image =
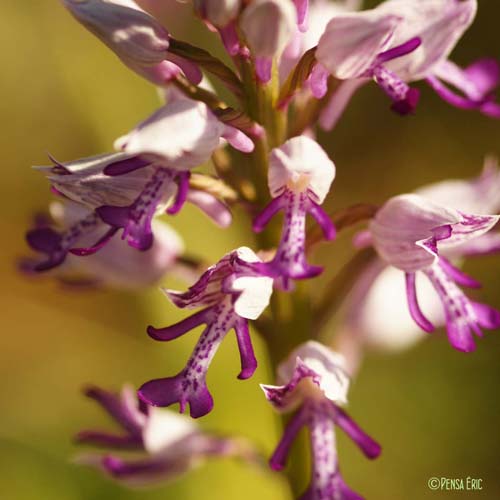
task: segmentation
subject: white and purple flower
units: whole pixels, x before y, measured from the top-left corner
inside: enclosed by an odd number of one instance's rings
[[[55,194],[64,196],[86,208],[80,212],[81,218],[71,217],[71,222],[63,224],[65,230],[61,234],[48,227],[38,228],[28,234],[28,241],[33,248],[47,254],[49,258],[45,266],[39,266],[38,270],[45,270],[60,265],[68,253],[87,257],[102,249],[122,227],[122,238],[132,247],[141,250],[149,250],[155,241],[152,226],[154,217],[166,210],[170,214],[178,212],[186,199],[198,206],[219,225],[225,227],[231,223],[231,214],[226,206],[209,194],[189,189],[189,172],[179,172],[161,167],[152,159],[146,159],[124,153],[111,153],[64,163],[57,162],[51,167],[37,167],[48,176]],[[118,169],[126,173],[115,176],[105,175],[107,170]]]
[[[121,429],[120,433],[95,430],[85,430],[78,433],[76,439],[77,443],[95,446],[114,453],[100,454],[96,453],[81,455],[75,460],[79,463],[91,465],[100,469],[112,478],[130,486],[140,486],[153,484],[159,481],[171,480],[198,466],[207,458],[214,457],[243,456],[248,453],[243,444],[234,439],[219,436],[202,431],[188,418],[169,411],[150,407],[139,401],[131,387],[125,386],[119,395],[96,387],[90,387],[84,392],[88,397],[96,401],[111,417]],[[137,452],[137,457],[124,459],[119,455],[124,451]]]
[[[204,104],[187,99],[176,99],[164,106],[127,135],[116,141],[116,146],[122,153],[101,155],[66,163],[56,162],[55,167],[42,168],[55,188],[64,195],[95,210],[89,220],[81,223],[86,227],[76,228],[75,234],[79,234],[100,219],[110,226],[109,235],[122,228],[122,237],[132,246],[144,251],[151,247],[153,240],[151,222],[156,215],[166,210],[170,214],[177,214],[186,200],[195,203],[219,224],[225,227],[232,221],[228,210],[221,202],[216,203],[218,209],[214,211],[214,203],[189,188],[190,170],[208,160],[213,152],[221,143],[224,137],[232,144],[247,152],[253,148],[253,142],[241,132],[220,122]],[[87,254],[95,249],[89,248]]]
[[[345,339],[345,344],[355,346],[357,342],[377,348],[392,351],[408,348],[426,336],[410,316],[406,303],[405,285],[400,271],[377,258],[362,271],[348,298]],[[415,193],[430,201],[468,213],[484,214],[497,213],[500,209],[500,173],[496,158],[487,157],[482,173],[473,179],[455,179],[443,181],[418,189]],[[458,266],[465,257],[486,255],[500,252],[500,232],[490,231],[478,237],[448,248],[440,248],[440,253]],[[417,280],[417,294],[420,308],[432,324],[439,326],[445,325],[445,317],[439,295],[428,280]]]
[[[415,110],[419,96],[419,90],[409,87],[410,82],[426,80],[442,98],[455,106],[466,109],[476,109],[489,116],[500,117],[500,106],[494,102],[493,92],[500,82],[500,65],[494,59],[483,59],[462,70],[448,59],[452,50],[474,19],[477,7],[477,0],[388,0],[371,10],[337,15],[331,20],[319,42],[316,54],[317,59],[324,69],[340,80],[348,81],[373,79],[393,101],[392,109],[404,115]],[[462,95],[455,93],[442,82],[450,84],[459,90]],[[333,125],[333,119],[323,118],[324,125]],[[348,99],[353,92],[341,92],[343,98]]]
[[[335,166],[326,153],[315,141],[305,136],[299,136],[286,141],[281,147],[273,149],[270,156],[270,164],[268,174],[268,182],[271,195],[273,199],[263,211],[255,218],[253,226],[255,232],[261,232],[277,212],[284,211],[284,220],[281,238],[274,258],[269,262],[254,265],[256,269],[280,281],[285,289],[290,289],[289,279],[303,279],[316,276],[322,271],[321,267],[309,265],[306,260],[305,249],[306,229],[306,217],[309,213],[321,227],[327,240],[333,240],[335,236],[335,227],[321,206],[328,193],[335,176]]]
[[[359,447],[366,456],[372,459],[378,457],[381,451],[380,445],[362,431],[346,412],[340,407],[346,403],[349,379],[343,367],[343,358],[326,347],[314,341],[308,341],[292,352],[287,360],[278,367],[278,380],[279,386],[261,385],[267,399],[280,412],[296,411],[288,423],[282,438],[270,460],[271,467],[276,471],[284,468],[293,442],[300,430],[305,426],[309,429],[313,467],[310,485],[305,493],[301,496],[301,500],[323,500],[332,499],[361,500],[360,496],[349,488],[342,479],[338,463],[334,425],[340,427]]]
[[[257,319],[268,305],[272,291],[272,279],[259,274],[253,270],[252,265],[260,260],[254,252],[246,247],[241,247],[224,256],[218,263],[208,269],[188,291],[184,292],[165,290],[166,296],[179,308],[205,308],[180,322],[165,328],[157,329],[150,326],[147,333],[158,341],[170,341],[203,324],[206,325],[186,366],[180,373],[173,377],[157,379],[145,383],[139,390],[139,397],[148,404],[163,407],[179,402],[181,413],[189,402],[191,417],[198,418],[210,412],[213,407],[213,400],[206,384],[206,374],[220,344],[231,329],[235,331],[241,358],[241,371],[237,378],[246,379],[252,376],[257,366],[249,332],[248,319]]]
[[[421,273],[427,277],[439,296],[444,311],[449,340],[453,347],[461,351],[470,352],[475,349],[473,333],[482,337],[481,328],[493,329],[500,326],[500,312],[486,305],[470,300],[458,286],[477,288],[479,283],[458,269],[444,254],[453,255],[453,251],[481,237],[495,226],[499,219],[497,215],[474,215],[435,203],[415,194],[398,196],[391,199],[379,210],[370,225],[370,233],[373,245],[380,257],[388,264],[404,272],[406,277],[406,292],[410,314],[415,322],[424,330],[430,332],[434,331],[434,326],[421,311],[417,296],[416,279]]]
[[[181,265],[178,260],[184,250],[183,241],[174,229],[162,221],[154,221],[152,227],[155,238],[149,253],[138,252],[121,240],[118,235],[112,236],[107,244],[98,252],[85,258],[80,258],[74,255],[76,248],[68,248],[72,245],[68,234],[74,234],[75,238],[72,244],[82,247],[93,245],[102,233],[106,233],[106,225],[99,220],[93,229],[89,228],[89,232],[78,237],[74,230],[82,227],[81,221],[85,220],[93,213],[81,205],[66,200],[65,204],[57,201],[50,204],[50,217],[64,231],[58,234],[51,226],[51,221],[43,219],[39,221],[35,228],[28,233],[28,240],[32,248],[47,255],[47,260],[28,258],[21,261],[21,269],[26,272],[47,270],[58,267],[52,274],[63,283],[75,285],[94,285],[122,289],[134,289],[155,284],[167,274],[174,274],[184,277],[188,274],[185,266]]]
[[[131,0],[62,0],[63,4],[76,19],[110,48],[129,68],[150,81],[158,85],[166,85],[182,71],[195,84],[199,83],[203,77],[200,70],[195,64],[169,52],[170,36],[168,32],[155,18],[139,7],[135,1]]]

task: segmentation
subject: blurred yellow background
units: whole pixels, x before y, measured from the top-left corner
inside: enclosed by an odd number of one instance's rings
[[[258,471],[230,461],[215,461],[172,484],[151,490],[129,491],[105,479],[95,471],[73,465],[69,460],[77,452],[70,439],[81,428],[108,426],[108,422],[96,406],[81,396],[80,388],[89,381],[112,389],[127,381],[137,385],[149,379],[178,372],[195,342],[195,333],[169,344],[154,343],[145,333],[146,324],[165,325],[185,315],[175,310],[155,287],[143,292],[77,291],[66,289],[45,278],[29,279],[16,273],[15,259],[28,253],[23,237],[33,213],[45,208],[51,198],[46,181],[29,166],[47,163],[47,151],[63,161],[111,150],[113,140],[149,114],[159,103],[155,88],[128,71],[110,52],[71,18],[59,2],[4,2],[0,34],[3,67],[1,85],[3,179],[0,185],[2,249],[2,345],[0,356],[1,423],[0,428],[0,499],[11,500],[253,499],[280,500],[288,497],[279,475]],[[412,350],[398,355],[371,354],[352,388],[349,411],[360,424],[384,446],[382,456],[375,462],[366,461],[348,440],[340,437],[340,462],[347,484],[371,500],[411,500],[466,497],[467,493],[433,492],[426,487],[430,476],[483,478],[483,492],[468,493],[472,497],[500,499],[500,403],[498,387],[500,379],[500,332],[488,332],[475,353],[467,356],[451,349],[442,333]],[[500,154],[500,123],[477,114],[455,110],[424,88],[418,115],[403,119],[389,112],[387,99],[373,86],[360,92],[333,133],[320,135],[337,165],[337,176],[329,203],[335,209],[360,201],[381,202],[388,196],[449,177],[470,177],[479,173],[484,153]],[[256,440],[268,455],[278,439],[278,422],[263,397],[257,383],[272,381],[260,341],[256,340],[260,367],[251,381],[237,381],[238,359],[234,340],[229,336],[217,355],[208,379],[216,402],[215,410],[199,424],[209,429],[239,433]],[[211,262],[230,249],[251,242],[240,218],[229,232],[218,229],[189,207],[178,217],[169,220],[181,233],[188,246]],[[478,18],[455,52],[455,61],[465,64],[481,56],[500,56],[498,36],[499,2],[481,0]],[[466,269],[483,282],[482,300],[500,308],[499,256],[468,263]],[[173,2],[162,2],[164,23],[177,37],[215,45],[215,36],[192,34],[185,23],[191,9]],[[337,246],[321,248],[317,256],[334,269],[346,258],[349,235],[342,235]]]

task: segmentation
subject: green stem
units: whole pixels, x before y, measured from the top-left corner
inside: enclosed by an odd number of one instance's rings
[[[253,67],[249,60],[242,60],[239,65],[246,97],[247,106],[245,110],[248,116],[262,125],[266,131],[267,139],[255,141],[255,149],[252,155],[252,176],[257,190],[256,201],[260,209],[269,201],[267,182],[269,149],[281,145],[286,138],[287,126],[287,117],[286,112],[277,108],[279,85],[277,68],[274,64],[271,82],[264,84],[257,81]],[[311,302],[307,282],[298,282],[294,291],[290,293],[274,290],[271,300],[271,321],[262,322],[263,335],[267,344],[272,369],[275,373],[277,367],[293,349],[310,337],[312,322]],[[295,443],[289,468],[286,473],[293,497],[297,498],[304,489],[308,474],[308,458],[306,436],[301,436]],[[259,248],[268,249],[277,245],[280,239],[281,225],[273,220],[262,233],[256,235],[256,241]],[[286,419],[282,419],[282,425],[286,426]]]
[[[337,311],[358,277],[360,270],[373,260],[375,254],[372,248],[369,248],[358,251],[344,266],[322,293],[320,301],[314,309],[314,329],[317,331],[315,337],[322,339],[325,343],[329,343],[331,338],[322,331],[324,327]]]

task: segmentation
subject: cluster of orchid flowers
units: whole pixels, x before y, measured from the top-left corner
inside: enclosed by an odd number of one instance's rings
[[[62,0],[72,15],[111,49],[130,69],[160,88],[164,103],[156,112],[115,142],[115,152],[37,168],[45,174],[58,201],[51,204],[50,217],[39,217],[27,237],[30,247],[44,257],[23,260],[23,270],[33,272],[49,271],[63,281],[97,282],[110,286],[136,288],[154,283],[169,272],[195,283],[185,291],[163,290],[177,308],[200,309],[176,324],[162,328],[148,327],[148,335],[157,341],[170,341],[204,324],[203,331],[184,369],[179,374],[145,382],[136,393],[128,386],[118,395],[92,386],[86,393],[106,410],[123,430],[120,434],[86,430],[78,435],[78,441],[118,451],[129,449],[142,454],[134,461],[115,454],[83,456],[82,460],[131,485],[177,476],[208,456],[238,456],[253,462],[257,455],[247,442],[199,430],[190,419],[159,408],[177,404],[196,419],[212,411],[214,403],[206,381],[208,368],[225,336],[234,329],[241,359],[240,379],[252,378],[257,366],[248,324],[251,319],[266,340],[266,326],[273,322],[273,315],[263,316],[273,294],[293,295],[297,280],[312,279],[323,271],[307,261],[311,233],[305,229],[308,214],[317,222],[324,239],[331,242],[342,225],[322,208],[335,176],[335,165],[315,139],[314,125],[331,131],[356,90],[372,80],[390,97],[392,110],[404,115],[415,111],[420,95],[413,83],[424,79],[443,99],[456,106],[500,119],[500,106],[493,95],[500,81],[500,65],[495,59],[482,59],[462,70],[448,56],[475,17],[477,0],[386,0],[372,10],[361,10],[360,0],[193,0],[195,13],[221,40],[235,68],[231,68],[204,50],[173,38],[161,23],[132,0]],[[358,353],[370,343],[402,346],[417,338],[419,329],[428,332],[444,323],[453,348],[466,352],[475,350],[474,335],[500,326],[500,311],[468,298],[461,288],[480,285],[459,268],[464,257],[488,254],[500,250],[500,232],[495,232],[500,206],[500,171],[491,158],[480,177],[470,181],[450,181],[394,197],[375,210],[346,209],[350,222],[370,219],[367,229],[357,234],[354,245],[376,250],[368,265],[361,266],[350,294],[338,353],[317,341],[315,332],[300,332],[291,353],[279,351],[278,385],[261,385],[267,399],[279,412],[294,412],[269,463],[275,471],[284,468],[294,439],[303,425],[309,429],[313,467],[310,486],[300,498],[311,500],[355,499],[362,498],[347,487],[340,475],[335,445],[334,425],[346,432],[368,458],[376,458],[382,449],[344,412],[350,376],[354,375],[359,361],[350,348],[356,344]],[[277,213],[282,212],[281,237],[270,251],[268,237],[261,238],[259,253],[245,246],[234,249],[200,275],[198,263],[184,256],[183,240],[160,216],[177,214],[187,201],[197,206],[222,229],[232,223],[230,207],[240,205],[253,216],[253,231],[267,236]],[[226,87],[240,106],[230,107],[217,96],[206,75]],[[216,176],[193,171],[212,160]],[[297,117],[293,127],[279,127],[289,114]],[[247,165],[253,170],[245,177],[237,162]],[[383,322],[400,314],[403,321]],[[401,295],[408,299],[396,312]],[[267,180],[269,195],[261,191]]]

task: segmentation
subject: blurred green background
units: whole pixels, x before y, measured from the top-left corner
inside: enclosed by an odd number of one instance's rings
[[[3,181],[0,185],[2,246],[2,347],[0,353],[1,424],[0,429],[0,499],[11,500],[255,499],[285,500],[287,490],[278,474],[264,473],[231,461],[214,461],[176,482],[153,490],[129,491],[101,477],[97,472],[73,465],[69,460],[76,452],[70,437],[81,428],[109,425],[99,409],[80,395],[81,386],[89,382],[116,388],[126,380],[137,385],[153,377],[176,373],[182,366],[195,341],[194,333],[167,345],[155,343],[145,335],[145,324],[163,325],[182,317],[155,288],[140,293],[101,291],[87,293],[65,289],[48,279],[27,279],[15,272],[15,259],[28,252],[23,238],[33,212],[44,209],[51,198],[43,177],[30,170],[30,165],[47,163],[46,151],[63,161],[110,150],[114,140],[159,106],[155,89],[128,71],[106,48],[78,25],[57,1],[3,2],[1,39],[3,66],[1,84]],[[499,420],[500,332],[490,332],[478,344],[477,353],[466,356],[451,349],[442,334],[401,355],[370,354],[351,391],[350,414],[383,445],[383,455],[375,462],[366,461],[352,444],[340,436],[341,468],[348,485],[371,500],[474,497],[500,499]],[[320,136],[337,165],[337,176],[329,203],[335,209],[360,201],[380,202],[390,195],[449,177],[474,176],[479,172],[485,152],[500,154],[500,124],[481,115],[452,109],[425,88],[417,115],[403,119],[389,112],[387,101],[374,85],[358,94],[334,133]],[[215,410],[200,423],[208,429],[239,433],[256,440],[268,455],[278,439],[278,422],[262,396],[257,383],[271,381],[262,344],[256,340],[260,367],[252,380],[237,382],[238,362],[234,340],[225,341],[210,371],[209,384],[216,401]],[[238,222],[230,231],[218,230],[189,208],[171,222],[180,231],[188,246],[211,261],[238,245],[251,242]],[[500,2],[481,0],[478,18],[455,51],[454,59],[461,64],[483,56],[500,56],[498,25]],[[484,283],[483,300],[500,307],[499,257],[488,257],[465,267]],[[191,37],[185,23],[190,6],[150,0],[149,5],[160,4],[166,26],[178,37],[200,40],[199,32]],[[432,492],[426,486],[431,476],[483,478],[483,492]],[[343,235],[336,246],[321,248],[317,257],[336,269],[346,257],[349,235]],[[215,37],[204,35],[204,44],[214,43]]]

